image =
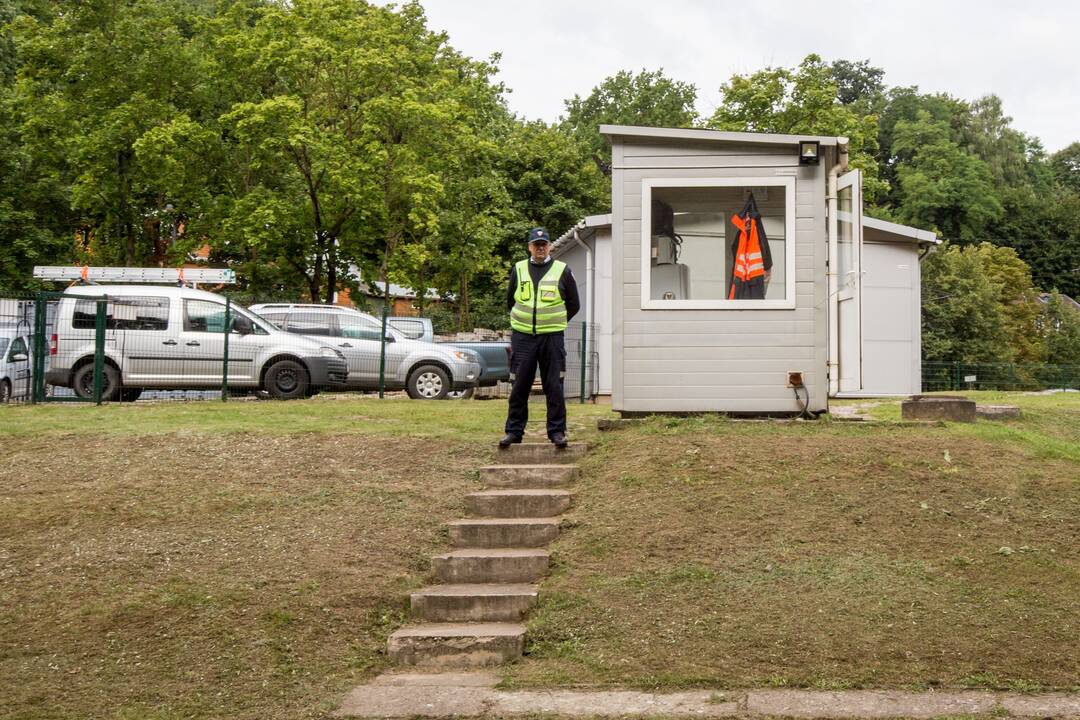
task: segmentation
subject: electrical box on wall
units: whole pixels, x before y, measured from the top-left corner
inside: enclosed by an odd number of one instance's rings
[[[799,388],[804,386],[802,371],[788,371],[787,376],[787,387],[794,388]]]

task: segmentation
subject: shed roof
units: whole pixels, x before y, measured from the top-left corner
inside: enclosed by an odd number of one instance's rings
[[[923,245],[939,245],[942,241],[932,232],[863,215],[862,223],[864,231],[864,239],[873,242],[908,242]],[[612,223],[612,213],[585,217],[556,240],[552,247],[552,252],[558,255],[560,251],[570,245],[575,231],[594,230],[603,227],[610,227]]]
[[[844,149],[848,144],[848,137],[741,132],[686,128],[665,128],[603,124],[599,129],[601,134],[610,137],[620,136],[625,137],[637,137],[682,140],[785,145],[795,144],[801,141],[817,141],[823,146],[840,146]]]
[[[572,242],[574,232],[578,230],[579,236],[582,230],[594,230],[603,227],[610,227],[612,223],[612,214],[604,214],[588,216],[584,218],[558,238],[556,240],[552,247],[552,252],[557,255],[567,246]]]
[[[863,215],[862,223],[864,234],[864,240],[874,241],[901,242],[911,242],[921,244],[939,245],[942,241],[937,238],[936,233]]]

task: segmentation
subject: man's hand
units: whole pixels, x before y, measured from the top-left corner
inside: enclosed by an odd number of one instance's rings
[[[771,270],[767,270],[764,275],[764,279],[767,284],[771,279],[772,274]]]

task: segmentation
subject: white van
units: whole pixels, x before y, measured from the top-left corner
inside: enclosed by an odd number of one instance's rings
[[[107,298],[102,399],[134,401],[144,389],[204,389],[222,386],[225,343],[226,300],[221,296],[191,288],[129,285],[71,286],[60,300],[50,344],[50,367],[46,374],[47,384],[72,388],[82,398],[93,396],[96,309],[99,298]],[[319,389],[343,387],[348,370],[344,357],[334,348],[282,331],[241,307],[230,305],[231,320],[228,337],[228,387],[264,391],[281,400],[310,396]]]

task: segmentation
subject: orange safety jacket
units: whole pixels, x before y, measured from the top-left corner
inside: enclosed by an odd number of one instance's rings
[[[739,232],[734,255],[734,264],[729,299],[738,299],[747,297],[745,292],[737,292],[737,285],[741,291],[744,285],[755,278],[763,277],[771,265],[766,238],[761,227],[761,220],[756,208],[756,203],[751,196],[743,210],[730,219]],[[752,291],[750,297],[760,294]]]

